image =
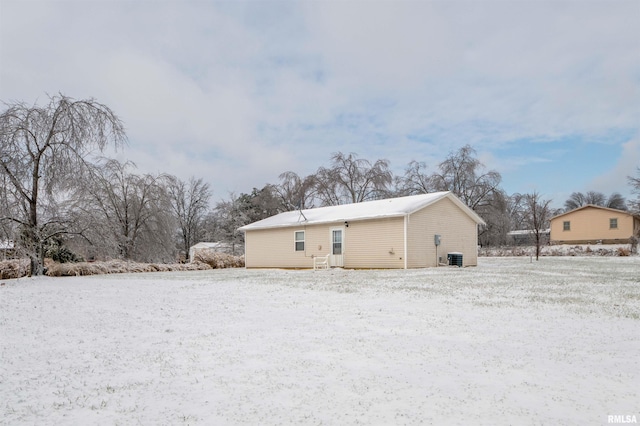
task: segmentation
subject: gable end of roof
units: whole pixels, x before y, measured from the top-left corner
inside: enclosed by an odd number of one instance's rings
[[[550,220],[554,220],[561,217],[583,210],[591,208],[602,210],[609,211],[613,213],[622,214],[634,217],[640,218],[640,216],[636,215],[629,211],[622,210],[605,207],[591,204],[588,204],[577,208],[557,215],[551,218]]]

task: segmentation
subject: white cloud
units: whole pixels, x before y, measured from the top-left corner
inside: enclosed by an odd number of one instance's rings
[[[631,197],[631,188],[626,177],[630,176],[637,177],[637,167],[640,167],[640,137],[637,136],[632,139],[622,144],[622,150],[615,167],[603,175],[597,176],[589,183],[589,188],[602,192],[608,195],[614,192],[619,192],[628,198]]]
[[[200,174],[222,190],[246,191],[277,179],[277,174],[290,169],[304,175],[327,163],[331,151],[353,151],[368,159],[388,158],[399,172],[412,159],[427,161],[432,168],[450,151],[469,142],[498,164],[505,159],[499,151],[525,142],[545,141],[550,149],[562,149],[567,136],[600,142],[617,143],[606,135],[637,132],[640,113],[640,40],[636,34],[640,23],[640,3],[621,1],[569,2],[492,1],[474,2],[369,2],[357,1],[335,2],[86,2],[74,1],[24,2],[4,0],[0,20],[0,59],[5,66],[0,67],[0,99],[32,102],[48,93],[61,92],[79,98],[94,96],[111,107],[125,120],[131,141],[127,154],[143,168],[167,167],[163,171],[184,176]],[[503,167],[510,172],[546,155],[531,154],[523,143],[522,154]],[[602,187],[614,185],[614,179],[603,180]]]

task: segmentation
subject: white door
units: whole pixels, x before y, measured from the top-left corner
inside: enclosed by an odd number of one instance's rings
[[[344,228],[332,228],[331,231],[331,247],[330,266],[344,267]]]

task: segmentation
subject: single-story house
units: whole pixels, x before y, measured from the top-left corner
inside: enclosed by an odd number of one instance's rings
[[[198,251],[206,250],[207,251],[223,252],[225,253],[229,252],[229,245],[225,243],[221,242],[200,242],[190,247],[189,254],[189,262],[193,262],[195,256]]]
[[[535,230],[515,230],[507,233],[507,243],[514,245],[528,245],[535,244]],[[541,240],[542,244],[548,244],[549,242],[550,229],[546,229],[540,231]]]
[[[312,268],[316,257],[328,256],[330,266],[350,268],[417,268],[430,267],[447,264],[450,252],[460,266],[477,266],[478,226],[485,221],[451,192],[434,193],[358,203],[285,212],[239,228],[245,235],[245,264],[247,268]]]
[[[629,243],[631,238],[638,235],[640,231],[640,216],[625,211],[593,205],[587,205],[556,216],[551,219],[551,232],[550,236],[552,244],[589,244],[602,243],[606,244]]]
[[[3,240],[1,241],[0,242],[0,257],[3,261],[4,260],[13,256],[15,247],[14,242],[10,240]]]

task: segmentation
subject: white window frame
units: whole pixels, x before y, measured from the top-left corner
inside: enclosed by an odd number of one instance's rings
[[[339,256],[344,254],[344,228],[333,228],[335,229],[331,229],[331,246],[330,250],[332,256],[333,255]],[[341,232],[340,233],[340,253],[336,254],[335,252],[334,254],[335,247],[335,243],[336,245],[334,238],[337,231]]]
[[[296,230],[298,231],[294,231],[294,251],[298,252],[299,251],[305,252],[305,246],[306,232],[303,230]],[[298,238],[298,234],[302,234],[302,238],[300,241]],[[301,249],[297,248],[299,243],[303,244],[302,245]]]
[[[618,218],[610,218],[610,229],[618,229]]]
[[[570,221],[563,221],[563,231],[569,231],[571,230]]]

